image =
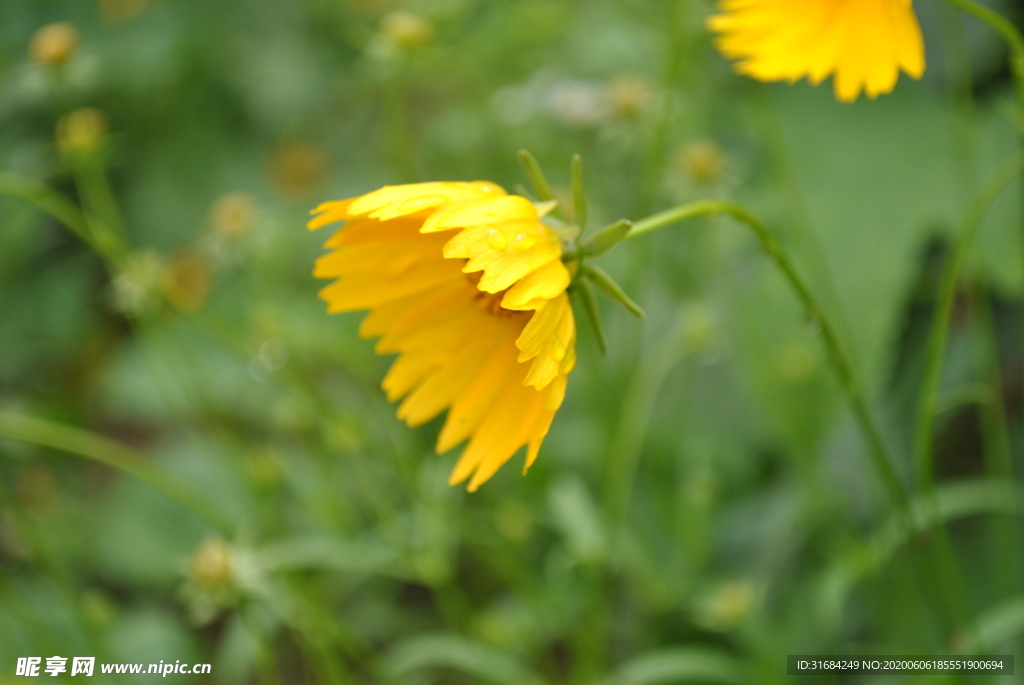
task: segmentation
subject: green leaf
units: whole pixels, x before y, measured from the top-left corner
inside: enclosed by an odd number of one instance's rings
[[[629,297],[617,283],[605,272],[596,266],[585,264],[581,267],[583,274],[609,297],[622,306],[635,316],[642,319],[646,316],[644,310]]]
[[[1002,643],[1018,636],[1024,629],[1024,594],[1007,600],[979,616],[975,621],[973,629],[962,653],[976,653],[981,651],[998,649]]]
[[[708,648],[694,647],[668,650],[639,656],[625,663],[615,674],[603,681],[600,685],[667,685],[687,682],[716,683],[731,685],[745,685],[751,681],[741,661],[725,652]]]
[[[427,668],[450,668],[497,685],[544,685],[545,681],[511,656],[457,635],[428,635],[413,638],[399,644],[384,657],[383,670],[392,677]]]
[[[896,513],[870,536],[866,544],[856,546],[838,559],[820,579],[818,619],[826,625],[837,625],[847,598],[857,582],[878,572],[889,562],[900,548],[909,541],[912,533],[928,531],[935,522],[931,507],[924,501],[917,499],[911,503],[911,519]],[[939,487],[935,490],[938,522],[943,523],[982,514],[997,514],[1014,515],[1024,511],[1024,495],[1014,482],[984,479],[960,482]]]
[[[582,162],[579,153],[572,156],[571,169],[571,175],[574,205],[574,221],[581,229],[585,229],[588,218],[588,213],[586,200],[584,190],[582,172]]]
[[[579,295],[584,312],[593,332],[602,356],[607,356],[607,340],[600,319],[596,301],[593,291],[587,281],[583,280],[578,280],[574,287]]]
[[[584,256],[595,257],[603,254],[622,241],[629,235],[632,225],[631,221],[624,219],[620,220],[602,229],[581,243],[581,249]]]

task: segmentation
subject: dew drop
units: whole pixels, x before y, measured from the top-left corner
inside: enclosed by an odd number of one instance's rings
[[[520,251],[524,251],[528,250],[535,245],[536,241],[535,236],[527,232],[521,232],[516,235],[513,240],[513,243],[516,249]]]
[[[426,195],[408,199],[401,203],[399,210],[402,213],[412,213],[442,204],[447,199],[442,196],[436,195]]]
[[[485,242],[489,248],[497,250],[503,250],[507,247],[508,243],[507,237],[498,228],[491,228],[487,230],[485,237]]]

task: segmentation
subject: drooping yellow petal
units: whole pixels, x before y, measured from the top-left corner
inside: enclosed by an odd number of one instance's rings
[[[575,361],[575,326],[566,291],[571,277],[561,261],[561,244],[554,232],[540,221],[541,209],[523,198],[509,197],[494,184],[480,183],[432,183],[387,187],[357,198],[321,204],[309,224],[312,229],[342,220],[348,223],[326,242],[330,252],[316,262],[314,276],[337,280],[320,292],[330,312],[370,309],[359,330],[362,337],[378,337],[376,352],[399,354],[381,383],[390,401],[401,401],[397,416],[413,427],[449,410],[436,444],[439,454],[469,440],[451,476],[452,484],[469,480],[468,489],[474,491],[525,445],[527,467],[532,464],[565,394],[566,378]]]
[[[327,286],[320,291],[320,295],[328,304],[328,312],[337,313],[369,309],[398,298],[428,290],[457,278],[458,274],[453,275],[449,266],[442,262],[424,262],[417,264],[409,269],[398,278],[381,278],[364,280],[354,278],[341,280]]]
[[[447,418],[438,438],[436,449],[437,453],[445,453],[472,435],[494,401],[510,374],[517,369],[515,346],[502,345],[497,349],[474,380],[454,402],[449,410]]]
[[[836,96],[841,101],[854,101],[862,90],[871,98],[892,91],[901,70],[917,79],[925,69],[923,40],[910,0],[720,0],[721,14],[709,18],[709,27],[719,34],[715,44],[726,57],[736,60],[736,71],[764,81],[784,80],[792,82],[806,76],[815,85],[832,74]]]
[[[518,362],[534,361],[524,382],[538,389],[545,388],[560,372],[560,368],[575,340],[575,325],[570,303],[567,295],[563,293],[538,309],[515,343],[520,351]]]
[[[432,419],[453,403],[480,372],[483,366],[494,353],[496,346],[503,340],[487,334],[495,331],[484,331],[472,336],[457,349],[444,364],[439,366],[414,390],[409,394],[398,409],[397,416],[413,427],[420,425]]]
[[[524,385],[520,367],[507,378],[494,403],[482,418],[480,424],[460,458],[449,480],[454,484],[461,482],[472,476],[467,489],[472,492],[488,479],[524,445],[528,443],[534,428],[543,411],[544,395]]]
[[[563,293],[569,285],[571,280],[568,270],[560,260],[556,259],[544,265],[521,279],[513,286],[507,290],[501,301],[501,307],[510,310],[531,310],[536,309]]]

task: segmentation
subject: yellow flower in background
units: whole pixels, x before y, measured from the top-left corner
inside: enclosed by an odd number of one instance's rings
[[[719,35],[715,44],[726,57],[737,60],[736,71],[764,81],[795,81],[805,77],[815,86],[832,74],[837,100],[854,102],[862,90],[871,98],[892,91],[901,70],[914,78],[920,78],[925,68],[923,41],[920,28],[910,0],[719,0],[722,13],[709,18],[709,27]]]
[[[339,280],[320,291],[330,313],[370,310],[359,331],[362,337],[380,337],[375,349],[378,354],[400,354],[381,383],[391,402],[404,398],[396,414],[411,426],[420,425],[449,410],[435,448],[441,454],[469,439],[448,481],[453,485],[469,480],[468,489],[474,492],[524,445],[528,447],[524,472],[532,464],[565,393],[567,377],[575,362],[575,323],[566,290],[571,278],[561,259],[561,240],[541,220],[542,210],[523,197],[509,195],[492,183],[437,182],[385,187],[358,198],[324,203],[315,209],[310,230],[343,220],[348,223],[324,244],[333,251],[317,260],[314,276]]]

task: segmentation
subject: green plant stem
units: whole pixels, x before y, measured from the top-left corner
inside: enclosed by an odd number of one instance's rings
[[[385,85],[383,100],[389,156],[392,164],[392,172],[399,183],[414,183],[417,179],[417,174],[413,148],[414,144],[409,116],[409,89],[407,76],[404,72],[394,76],[391,82]]]
[[[127,251],[121,238],[65,197],[48,186],[35,180],[18,175],[0,172],[0,194],[18,198],[31,204],[53,217],[61,223],[92,249],[112,268],[122,262]]]
[[[945,267],[940,284],[939,295],[929,334],[924,378],[919,396],[917,417],[915,427],[913,456],[917,485],[924,493],[934,489],[932,438],[941,368],[948,337],[948,331],[960,272],[974,237],[990,206],[1010,181],[1024,171],[1024,153],[1018,153],[989,177],[970,205],[960,230],[957,241]]]
[[[681,309],[672,328],[661,336],[644,353],[626,388],[621,404],[622,408],[618,422],[611,436],[605,473],[604,492],[604,507],[613,537],[613,546],[619,545],[644,441],[657,395],[669,373],[682,361],[688,352],[684,339],[685,325],[685,310]]]
[[[970,14],[989,26],[1004,39],[1011,53],[1010,64],[1016,85],[1018,98],[1023,109],[1024,107],[1024,37],[1012,22],[989,8],[973,0],[946,0],[952,5]]]
[[[666,24],[666,44],[667,54],[661,86],[661,98],[644,159],[641,177],[642,183],[637,194],[637,213],[642,214],[648,212],[657,197],[672,121],[675,112],[674,101],[674,90],[681,74],[688,43],[684,34],[684,27],[688,9],[688,0],[678,0],[670,9]]]
[[[971,310],[979,324],[982,347],[979,360],[982,374],[990,387],[990,401],[982,403],[978,407],[981,419],[986,469],[990,477],[998,481],[1010,482],[1014,480],[1012,451],[1003,399],[1004,395],[1000,366],[1000,357],[996,324],[987,289],[977,287],[972,289]],[[1000,516],[991,518],[990,540],[996,562],[993,566],[993,578],[995,589],[1005,597],[1021,591],[1021,569],[1019,535],[1020,529],[1018,520]]]
[[[47,420],[6,411],[0,411],[0,437],[50,448],[90,459],[114,468],[142,481],[181,504],[224,534],[232,534],[233,526],[223,514],[209,505],[203,497],[169,474],[142,454],[120,443],[84,430]]]
[[[20,199],[33,205],[59,221],[90,247],[97,248],[92,236],[88,220],[82,211],[72,202],[46,185],[29,178],[13,174],[0,173],[0,195],[6,195]]]
[[[672,224],[701,216],[721,214],[729,215],[752,230],[758,238],[764,251],[774,262],[805,308],[807,315],[818,327],[832,365],[853,410],[856,419],[864,435],[873,464],[893,504],[900,509],[906,509],[907,496],[893,463],[891,455],[871,414],[850,362],[838,339],[835,329],[788,254],[777,241],[769,229],[754,215],[743,207],[732,203],[713,201],[701,201],[670,209],[635,223],[627,239],[635,238]]]
[[[1018,119],[1024,115],[1024,37],[1014,24],[1006,18],[975,0],[946,0],[953,6],[973,16],[984,23],[1001,36],[1006,43],[1010,53],[1010,67],[1014,80],[1018,104]],[[1024,271],[1024,219],[1021,223],[1021,267]],[[1024,191],[1022,193],[1022,216],[1024,216]],[[1024,146],[1024,134],[1022,134],[1022,146]]]
[[[974,237],[988,209],[1001,192],[1024,168],[1024,153],[1018,153],[989,177],[971,203],[940,281],[939,295],[928,338],[924,377],[919,395],[913,447],[913,459],[916,482],[921,500],[932,509],[936,508],[932,438],[937,405],[938,388],[959,275]],[[956,622],[970,620],[970,611],[962,577],[957,566],[951,540],[945,527],[938,518],[932,516],[931,534],[933,547],[931,551],[945,575],[945,594],[949,594]]]

